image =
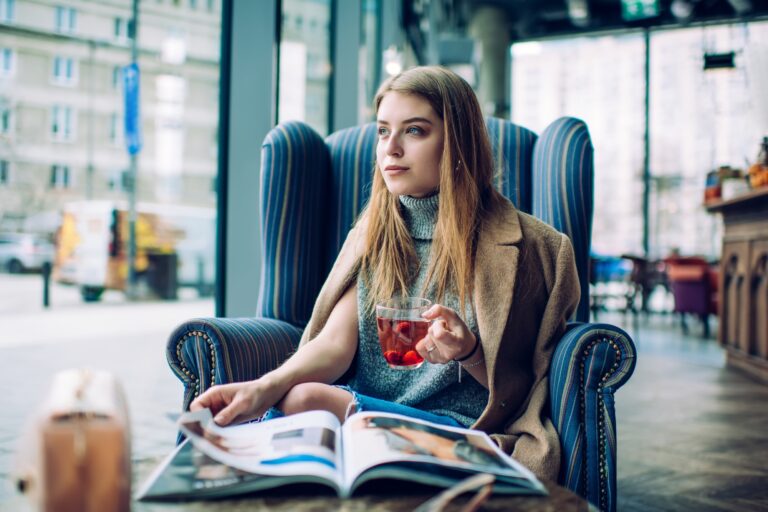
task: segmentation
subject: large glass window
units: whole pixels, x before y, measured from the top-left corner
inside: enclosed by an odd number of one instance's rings
[[[138,95],[125,99],[126,82],[137,75],[122,71],[131,61],[132,34],[128,33],[132,2],[128,0],[103,2],[75,0],[31,1],[0,0],[0,21],[6,22],[0,31],[0,234],[15,233],[41,242],[39,252],[17,247],[11,260],[6,252],[0,253],[0,321],[5,333],[0,344],[0,390],[25,382],[24,398],[5,392],[0,408],[8,412],[0,423],[0,476],[10,474],[13,450],[31,413],[41,402],[56,370],[85,366],[115,374],[126,391],[131,418],[134,456],[143,459],[168,453],[175,437],[174,425],[163,417],[178,408],[181,386],[166,364],[162,349],[174,327],[187,319],[214,315],[214,299],[217,195],[210,185],[217,178],[221,17],[219,0],[199,3],[145,0],[138,3]],[[136,180],[131,180],[126,128],[126,104],[138,105],[136,126],[141,128],[141,145],[136,157]],[[130,199],[136,203],[136,301],[127,294]],[[43,300],[43,263],[52,263],[47,309]],[[0,478],[0,504],[15,495],[9,478]]]
[[[684,254],[698,254],[715,259],[720,255],[721,216],[708,214],[703,207],[706,173],[722,166],[744,169],[748,162],[756,160],[760,139],[768,132],[768,113],[763,102],[768,85],[763,74],[768,67],[768,53],[763,45],[768,39],[768,23],[754,23],[690,28],[655,32],[651,36],[650,123],[651,145],[650,157],[651,181],[650,235],[652,252],[659,257],[677,249]],[[734,56],[733,67],[704,69],[705,54],[728,54],[732,52]]]
[[[594,147],[595,175],[595,203],[592,248],[598,254],[642,253],[643,136],[644,130],[644,43],[642,35],[633,34],[618,36],[586,37],[574,39],[523,43],[512,46],[512,120],[539,133],[550,123],[561,116],[573,116],[583,119],[588,126]]]
[[[381,5],[379,0],[363,0],[362,5],[362,46],[360,50],[359,68],[360,84],[358,97],[360,102],[358,109],[360,123],[366,123],[375,120],[372,103],[376,91],[379,85],[379,71],[381,66],[380,57],[381,53],[380,32]]]
[[[328,134],[329,126],[329,90],[331,66],[330,59],[330,38],[331,0],[285,0],[281,3],[282,9],[282,23],[280,49],[278,118],[280,122],[291,120],[299,120],[307,123],[323,136]]]

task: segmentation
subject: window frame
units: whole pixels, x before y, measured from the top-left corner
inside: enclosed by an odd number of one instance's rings
[[[4,159],[0,159],[0,186],[6,186],[12,184],[12,170],[10,161]]]
[[[54,32],[62,34],[75,34],[77,30],[77,9],[69,6],[58,5],[55,7],[54,22]]]
[[[71,168],[69,165],[63,164],[52,164],[50,170],[50,176],[49,185],[52,190],[65,190],[73,188],[73,182]],[[64,179],[59,179],[60,174]]]
[[[4,47],[0,49],[0,77],[9,78],[15,76],[16,70],[16,49],[8,47]]]
[[[0,21],[6,23],[11,23],[15,22],[15,0],[0,0]]]
[[[74,142],[76,138],[77,118],[77,113],[74,107],[69,105],[53,104],[50,110],[50,130],[51,140],[58,142]],[[64,126],[63,130],[57,129],[58,126]]]
[[[79,81],[79,61],[73,57],[69,57],[60,55],[55,55],[52,62],[52,83],[59,86],[75,87]],[[64,74],[59,74],[57,73],[62,70],[66,70]]]

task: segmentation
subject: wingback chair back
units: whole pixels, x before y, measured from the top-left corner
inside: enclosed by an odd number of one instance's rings
[[[258,309],[259,316],[281,320],[302,328],[308,322],[315,299],[349,231],[369,197],[375,160],[376,126],[372,123],[335,132],[324,140],[309,126],[300,122],[288,122],[275,127],[266,138],[262,150],[262,187],[261,210],[263,261]],[[495,182],[497,188],[523,212],[531,213],[569,236],[573,242],[582,290],[582,298],[575,320],[588,320],[588,261],[590,249],[592,214],[592,147],[586,124],[574,118],[560,118],[545,129],[539,137],[530,130],[501,119],[489,117],[486,121],[496,165]]]

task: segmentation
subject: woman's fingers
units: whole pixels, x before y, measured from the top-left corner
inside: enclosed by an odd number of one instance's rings
[[[215,415],[214,420],[219,426],[225,426],[231,423],[236,418],[242,414],[246,408],[245,400],[241,396],[236,396],[231,403],[222,409],[219,413]]]
[[[466,351],[468,346],[473,346],[475,338],[459,315],[452,309],[436,303],[421,316],[432,321],[425,342],[425,348],[436,347],[430,354],[430,358],[422,354],[429,362],[442,364],[447,363]]]
[[[435,304],[422,315],[425,318],[432,320],[439,318],[443,319],[446,323],[449,330],[453,331],[458,327],[464,326],[464,322],[454,310],[440,304]]]
[[[228,405],[230,401],[228,398],[227,385],[218,385],[207,390],[190,404],[190,411],[195,411],[207,408],[211,410],[213,414]]]

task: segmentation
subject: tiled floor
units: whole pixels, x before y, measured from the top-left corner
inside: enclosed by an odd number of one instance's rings
[[[636,341],[639,355],[634,377],[616,393],[618,425],[618,511],[768,511],[768,385],[758,383],[733,370],[724,369],[724,356],[714,339],[700,339],[700,327],[692,323],[690,336],[682,336],[678,323],[669,316],[657,315],[638,321],[639,330],[630,317],[604,315],[599,319],[625,327]],[[45,392],[51,373],[60,368],[87,365],[115,372],[125,386],[132,417],[134,461],[146,467],[173,448],[174,428],[166,414],[179,408],[182,388],[168,369],[163,356],[165,340],[174,324],[196,315],[209,315],[213,308],[209,300],[172,303],[124,304],[117,301],[83,307],[75,296],[65,301],[64,290],[57,292],[55,307],[47,312],[31,306],[20,309],[14,301],[21,300],[28,285],[0,275],[0,433],[0,511],[20,512],[31,508],[13,492],[8,476],[24,422]],[[39,299],[32,290],[30,300]]]
[[[768,511],[768,386],[724,366],[724,356],[715,339],[701,339],[701,326],[691,322],[690,336],[683,335],[678,322],[669,316],[654,315],[640,321],[640,331],[630,332],[636,340],[638,359],[635,373],[628,383],[616,393],[616,408],[618,419],[618,511],[624,511]],[[615,316],[605,319],[632,331],[629,317]]]

